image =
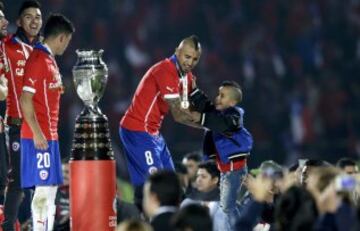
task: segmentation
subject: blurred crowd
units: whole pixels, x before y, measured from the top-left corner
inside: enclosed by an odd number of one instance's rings
[[[184,231],[202,231],[206,230],[221,231],[227,230],[252,231],[300,231],[304,230],[315,231],[355,231],[360,229],[360,173],[358,165],[354,160],[347,158],[341,158],[333,165],[326,161],[318,159],[300,159],[288,167],[283,166],[272,160],[265,160],[258,167],[250,169],[248,174],[242,182],[238,192],[236,206],[238,214],[233,221],[235,228],[229,229],[221,206],[220,173],[215,162],[211,160],[204,161],[200,153],[194,152],[186,155],[180,162],[176,162],[176,172],[164,171],[159,171],[149,176],[144,186],[144,197],[141,205],[137,206],[133,203],[127,202],[119,189],[116,202],[117,212],[117,231],[159,231],[163,230]],[[57,197],[57,209],[55,226],[54,230],[61,231],[70,230],[68,164],[64,164],[64,185],[60,187]],[[30,214],[26,214],[25,210],[21,210],[25,218],[19,218],[24,230],[31,230],[31,225],[28,221]],[[125,186],[125,182],[117,182],[120,189]]]

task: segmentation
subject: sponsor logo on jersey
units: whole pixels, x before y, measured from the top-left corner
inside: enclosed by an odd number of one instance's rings
[[[52,82],[54,83],[49,83],[49,89],[53,89],[62,88],[62,83],[60,82]]]
[[[17,62],[17,66],[22,67],[24,67],[26,63],[26,60],[18,60]]]
[[[22,50],[18,50],[17,48],[16,52],[19,53],[23,55],[23,51]]]
[[[60,88],[61,90],[62,86],[62,81],[60,73],[55,69],[53,69],[53,77],[52,79],[54,82],[49,83],[49,89],[55,89]]]
[[[16,75],[19,76],[23,76],[24,74],[24,68],[16,68],[15,71]]]
[[[172,88],[168,86],[165,88],[171,92],[175,91],[174,90],[174,88]]]
[[[29,79],[29,80],[33,86],[34,86],[34,85],[37,80],[35,78],[34,80],[30,78]]]

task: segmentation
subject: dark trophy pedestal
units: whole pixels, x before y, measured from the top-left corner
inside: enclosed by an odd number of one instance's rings
[[[71,160],[113,160],[114,158],[113,152],[111,146],[110,136],[107,117],[103,114],[98,112],[94,113],[90,108],[86,107],[78,117],[77,117],[75,126],[74,137],[71,156]]]

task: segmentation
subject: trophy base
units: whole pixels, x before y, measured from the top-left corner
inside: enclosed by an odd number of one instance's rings
[[[116,165],[115,160],[101,160],[99,161],[69,161],[70,171],[70,218],[72,231],[97,230],[106,231],[114,231],[116,227],[116,209],[114,208],[116,196]]]
[[[81,113],[76,119],[74,136],[72,149],[71,153],[70,160],[113,160],[114,156],[112,148],[110,139],[110,135],[107,117],[102,113],[98,107],[85,107]]]

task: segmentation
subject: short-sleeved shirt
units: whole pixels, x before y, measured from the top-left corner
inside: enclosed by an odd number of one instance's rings
[[[63,89],[61,76],[56,62],[49,48],[45,45],[37,44],[30,56],[26,64],[24,78],[23,91],[33,93],[33,103],[36,116],[41,129],[47,140],[58,140],[58,125],[59,107],[60,97]],[[32,130],[25,120],[21,129],[21,138],[32,139],[33,137]]]
[[[32,47],[20,41],[17,37],[13,35],[2,44],[4,47],[3,49],[5,58],[6,58],[5,62],[7,66],[5,73],[5,77],[7,78],[8,82],[8,94],[6,102],[7,106],[6,115],[13,118],[22,118],[22,115],[19,100],[22,91],[24,72],[24,68],[27,60],[29,56],[32,51]]]
[[[182,89],[181,79],[179,76],[176,66],[176,59],[175,56],[161,61],[150,68],[144,76],[138,86],[130,106],[126,112],[120,123],[121,126],[129,130],[147,132],[151,134],[158,134],[164,117],[168,112],[169,108],[165,99],[178,98],[181,94]],[[192,73],[187,73],[186,77],[188,81],[188,91],[191,92],[191,85],[193,77]]]

